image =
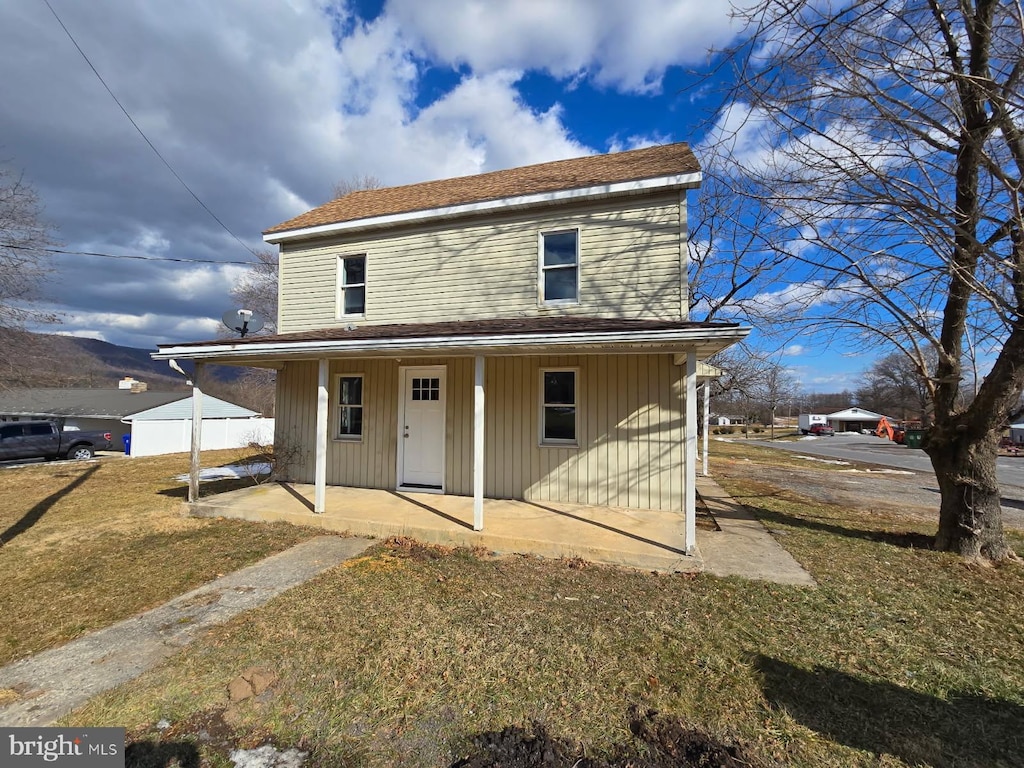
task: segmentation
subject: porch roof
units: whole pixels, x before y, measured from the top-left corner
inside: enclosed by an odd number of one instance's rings
[[[313,359],[333,357],[452,356],[491,355],[664,353],[668,354],[695,351],[698,357],[705,358],[746,337],[751,329],[736,323],[573,317],[499,319],[432,323],[348,326],[285,334],[162,345],[151,355],[155,359],[183,358],[242,365],[265,366],[291,359]]]

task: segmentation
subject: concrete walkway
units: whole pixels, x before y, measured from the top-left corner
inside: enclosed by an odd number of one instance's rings
[[[782,584],[806,586],[816,586],[814,579],[768,532],[752,514],[728,495],[711,477],[698,476],[696,490],[720,528],[719,532],[698,530],[698,546],[704,561],[704,571],[717,576],[738,576],[750,579],[771,581]]]
[[[321,535],[205,585],[148,612],[87,635],[72,642],[0,668],[0,689],[11,689],[20,694],[20,699],[0,708],[0,725],[5,726],[46,726],[95,695],[133,679],[196,639],[207,629],[266,602],[277,595],[364,551],[372,542],[366,539]]]

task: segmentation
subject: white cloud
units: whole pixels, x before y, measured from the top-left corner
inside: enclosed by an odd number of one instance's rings
[[[387,184],[407,183],[586,154],[593,150],[572,138],[559,104],[538,111],[526,103],[519,90],[521,71],[505,67],[465,73],[460,81],[426,97],[421,92],[426,67],[409,32],[390,11],[369,24],[356,20],[345,5],[325,6],[318,0],[232,0],[138,5],[99,0],[85,4],[54,0],[52,5],[115,93],[160,152],[209,208],[252,250],[263,247],[259,232],[327,199],[333,184],[354,174],[373,174]],[[67,248],[76,250],[236,261],[253,257],[204,212],[133,129],[43,4],[0,4],[0,68],[25,75],[8,81],[0,107],[4,154],[34,182]],[[55,309],[65,312],[64,333],[99,334],[114,342],[148,347],[157,342],[208,337],[214,329],[203,318],[220,316],[239,268],[62,257],[49,293]],[[191,327],[179,319],[201,318]]]
[[[786,347],[783,351],[783,355],[793,357],[802,355],[806,351],[806,347],[802,345],[798,344],[794,344]]]
[[[598,85],[641,92],[659,89],[666,68],[675,64],[695,64],[704,60],[709,45],[725,46],[737,32],[727,3],[711,3],[701,0],[560,0],[391,0],[385,10],[419,46],[423,56],[454,66],[467,66],[479,74],[509,69],[543,69],[560,78],[591,76]]]

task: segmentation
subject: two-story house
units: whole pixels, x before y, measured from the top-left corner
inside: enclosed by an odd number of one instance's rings
[[[284,470],[290,480],[316,484],[315,511],[323,511],[326,485],[340,485],[473,496],[475,528],[482,529],[485,497],[680,511],[687,549],[694,545],[697,361],[745,337],[750,330],[735,324],[688,321],[686,193],[700,184],[699,165],[687,144],[674,144],[410,185],[353,192],[267,230],[264,239],[280,248],[278,334],[161,347],[155,357],[277,368],[276,444],[297,458]]]

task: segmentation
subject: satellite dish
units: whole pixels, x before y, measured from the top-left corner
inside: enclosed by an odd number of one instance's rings
[[[222,320],[225,326],[229,329],[240,334],[243,338],[249,333],[255,333],[261,330],[264,326],[265,322],[262,317],[250,310],[244,309],[239,309],[235,310],[229,310],[222,315]]]

